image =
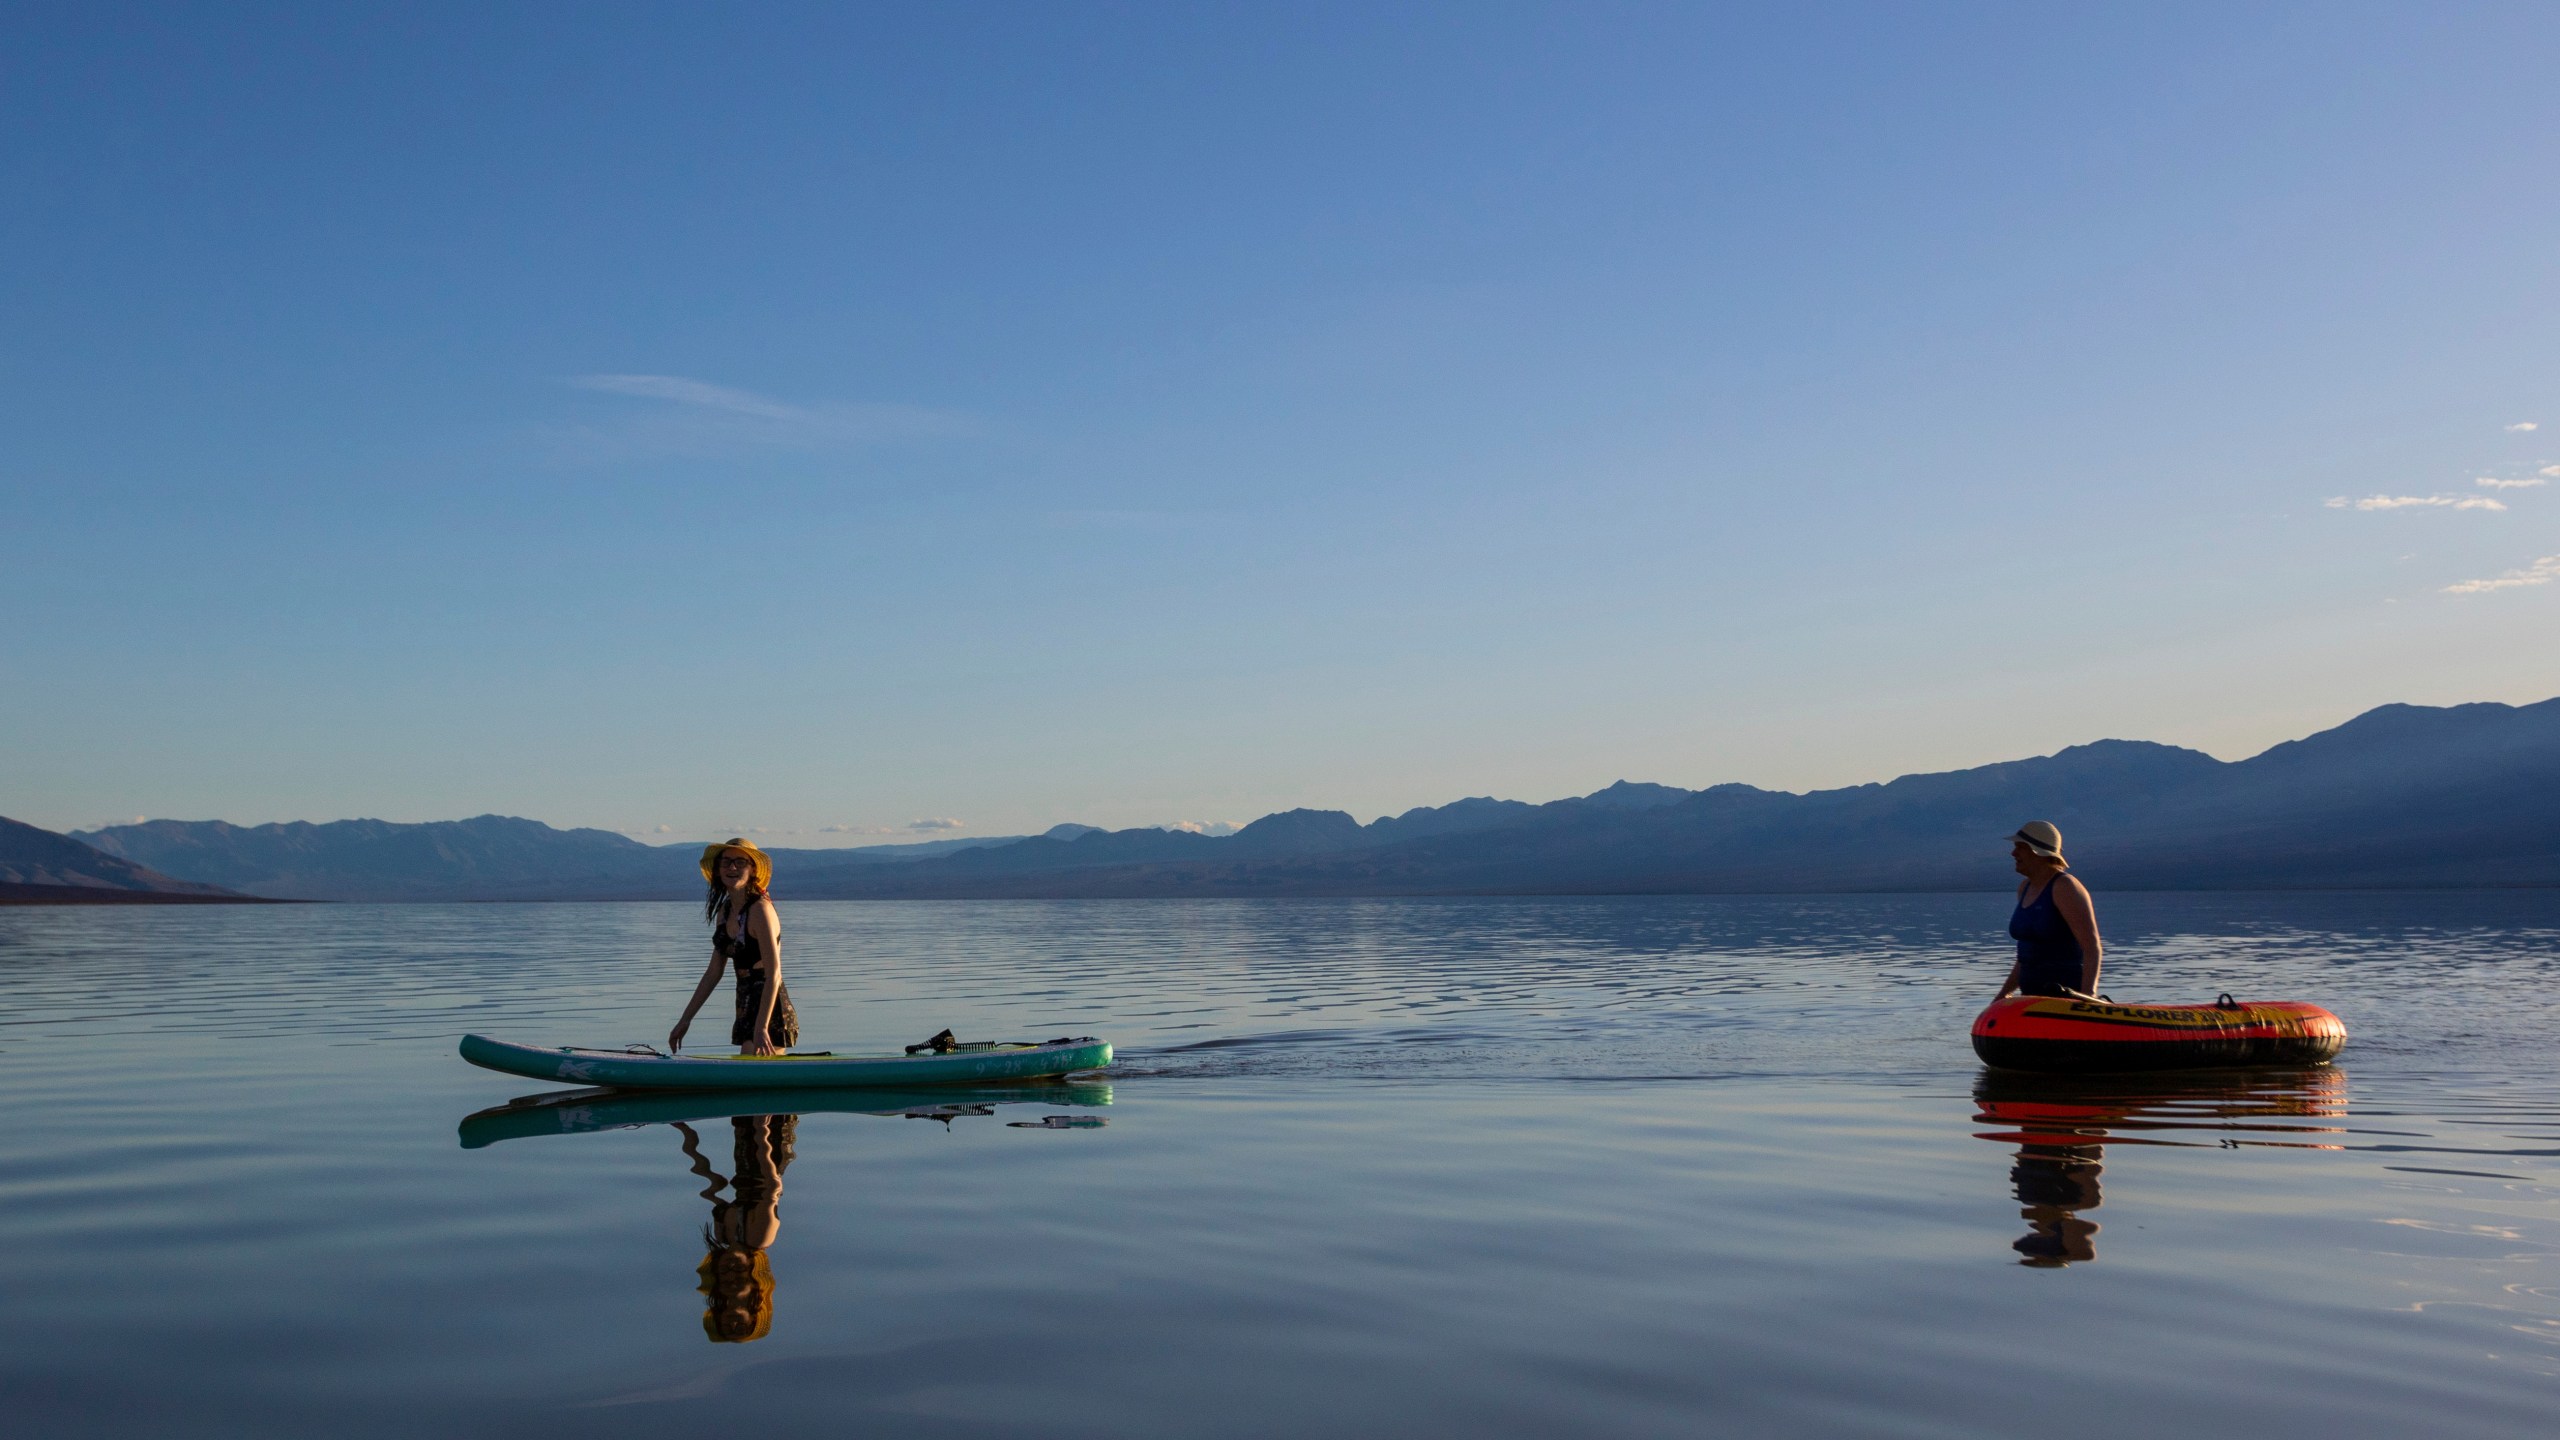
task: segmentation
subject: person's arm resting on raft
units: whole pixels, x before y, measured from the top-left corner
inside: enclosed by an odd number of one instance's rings
[[[2056,876],[2053,882],[2053,896],[2055,907],[2074,937],[2082,956],[2081,993],[2088,997],[2096,997],[2103,960],[2103,944],[2095,919],[2092,898],[2083,884],[2067,873]]]

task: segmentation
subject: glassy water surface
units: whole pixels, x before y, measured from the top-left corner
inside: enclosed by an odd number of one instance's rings
[[[29,1433],[655,1435],[719,1426],[1075,1435],[2545,1435],[2560,1421],[2560,894],[2101,896],[2117,998],[2313,998],[2342,1013],[2355,1038],[2328,1071],[2041,1083],[1979,1068],[1965,1028],[2004,970],[2002,896],[785,905],[786,966],[809,1048],[889,1049],[949,1025],[967,1039],[1100,1033],[1121,1047],[1109,1076],[1068,1086],[771,1100],[569,1096],[462,1065],[451,1048],[465,1030],[543,1043],[661,1042],[706,950],[697,909],[682,905],[0,909],[0,1405]]]

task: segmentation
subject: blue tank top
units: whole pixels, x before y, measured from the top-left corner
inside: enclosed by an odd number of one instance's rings
[[[2060,878],[2058,874],[2033,901],[2017,906],[2007,928],[2015,942],[2020,992],[2030,995],[2057,996],[2081,986],[2084,957],[2080,946],[2053,902],[2053,888]]]

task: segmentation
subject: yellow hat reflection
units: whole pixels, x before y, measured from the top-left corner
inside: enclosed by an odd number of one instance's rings
[[[772,1323],[774,1279],[764,1251],[714,1247],[698,1268],[698,1290],[709,1302],[701,1320],[707,1337],[715,1343],[749,1343],[766,1337]]]

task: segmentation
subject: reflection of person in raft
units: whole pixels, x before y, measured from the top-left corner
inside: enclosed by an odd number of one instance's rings
[[[2094,1237],[2101,1226],[2078,1215],[2101,1204],[2099,1146],[2022,1146],[2009,1175],[2030,1231],[2012,1243],[2025,1265],[2041,1268],[2059,1268],[2075,1261],[2095,1260]]]
[[[778,1200],[783,1188],[782,1176],[793,1156],[797,1115],[732,1116],[735,1179],[719,1175],[704,1156],[697,1133],[685,1122],[674,1123],[694,1172],[709,1182],[700,1193],[713,1204],[713,1217],[703,1230],[709,1251],[697,1271],[707,1305],[702,1322],[707,1336],[716,1343],[746,1343],[764,1338],[771,1326],[774,1282],[766,1252],[779,1236]],[[724,1186],[733,1190],[730,1199],[720,1196]]]
[[[2019,1146],[2008,1177],[2030,1230],[2011,1245],[2028,1267],[2053,1268],[2096,1259],[2094,1239],[2101,1226],[2079,1215],[2101,1205],[2101,1161],[2110,1123],[2122,1120],[2138,1102],[2103,1093],[2087,1093],[2079,1086],[1987,1074],[1975,1087],[1976,1121],[2015,1127],[1976,1137]]]
[[[2029,1232],[2011,1243],[2025,1265],[2048,1269],[2096,1259],[2097,1223],[2080,1217],[2101,1204],[2101,1162],[2106,1146],[2333,1149],[2336,1127],[2309,1122],[2346,1114],[2345,1076],[2331,1066],[2308,1070],[2166,1076],[2047,1076],[1985,1071],[1976,1082],[1974,1123],[2001,1127],[1976,1133],[1976,1138],[2018,1148],[2008,1176]]]

